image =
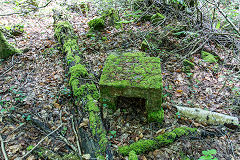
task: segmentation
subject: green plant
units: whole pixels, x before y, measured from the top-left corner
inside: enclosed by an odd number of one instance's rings
[[[68,130],[68,129],[65,125],[61,131],[62,134],[65,135],[67,130]]]
[[[216,157],[215,159],[213,155],[214,155],[218,152],[214,149],[209,149],[211,150],[203,151],[202,150],[202,154],[205,156],[201,156],[198,160],[218,160]]]
[[[116,131],[110,131],[111,136],[109,137],[111,138],[116,137]]]
[[[32,145],[31,145],[27,147],[27,151],[28,151],[32,150],[34,146]]]

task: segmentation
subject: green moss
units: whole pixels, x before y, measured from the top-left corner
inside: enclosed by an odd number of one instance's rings
[[[105,85],[119,87],[119,88],[135,86],[135,87],[146,88],[150,88],[161,89],[162,87],[161,67],[160,63],[160,59],[155,57],[142,57],[143,53],[142,52],[139,52],[135,53],[125,53],[121,56],[111,55],[108,57],[107,61],[103,70],[103,73],[100,80],[100,85]],[[117,70],[120,72],[115,72]],[[125,64],[127,65],[122,65]]]
[[[73,54],[75,51],[79,51],[79,48],[77,43],[77,39],[67,39],[64,43],[63,48],[65,53],[69,54],[69,53]]]
[[[97,158],[97,160],[105,160],[105,157],[102,155],[98,155]]]
[[[63,51],[67,54],[67,63],[69,64],[74,61],[78,63],[79,63],[80,59],[80,57],[77,57],[76,53],[81,54],[81,52],[79,52],[79,47],[77,42],[77,38],[74,36],[74,32],[72,27],[70,23],[67,21],[59,21],[55,26],[54,31],[55,29],[55,33],[54,35],[58,42],[62,44],[64,46],[62,47]]]
[[[142,154],[148,151],[151,151],[157,149],[157,145],[158,145],[157,141],[153,140],[140,140],[136,142],[131,144],[128,146],[119,147],[119,153],[125,156],[129,154],[130,151],[135,151],[137,155],[138,154]]]
[[[100,136],[99,146],[100,148],[100,152],[103,153],[107,150],[106,149],[108,141],[106,137],[106,133],[102,133]]]
[[[163,20],[164,18],[165,20],[165,16],[160,13],[157,13],[153,15],[152,14],[151,21],[153,24],[159,23],[158,22]]]
[[[193,63],[188,60],[186,58],[183,62],[183,63],[184,66],[188,66],[192,68],[193,70],[194,68],[194,63]]]
[[[88,74],[87,70],[86,70],[85,66],[81,65],[81,61],[80,54],[78,46],[76,37],[74,37],[73,32],[73,30],[69,22],[61,22],[56,25],[55,34],[56,37],[63,46],[62,48],[63,50],[67,55],[68,64],[69,63],[74,62],[72,67],[69,70],[70,75],[71,75],[69,84],[72,86],[73,94],[77,100],[74,102],[77,104],[80,102],[78,101],[83,99],[87,101],[86,105],[85,106],[85,111],[87,111],[89,116],[89,122],[92,135],[98,140],[99,145],[100,149],[96,152],[96,156],[100,158],[101,159],[105,159],[103,155],[105,155],[106,147],[108,142],[106,137],[106,133],[101,123],[100,110],[97,104],[97,101],[99,97],[99,93],[97,88],[95,84],[93,82],[89,83],[82,83],[87,81],[83,79],[87,77],[89,78],[93,77],[92,74]]]
[[[100,111],[99,108],[94,100],[91,95],[88,95],[87,97],[88,103],[87,101],[88,110],[89,112],[94,111],[95,112],[99,112]]]
[[[188,135],[189,134],[197,131],[197,129],[196,128],[182,127],[178,127],[180,128],[176,128],[171,132],[173,132],[178,136],[176,137],[180,137],[184,135]]]
[[[143,40],[145,41],[142,41],[141,46],[141,50],[144,51],[148,51],[149,49],[149,47],[147,41]]]
[[[7,58],[12,55],[16,53],[20,53],[21,51],[17,49],[10,44],[8,42],[5,38],[2,32],[0,30],[0,59],[3,59]]]
[[[74,57],[74,61],[76,64],[80,64],[81,60],[81,58],[79,56],[75,55]]]
[[[90,128],[93,136],[94,135],[95,137],[96,133],[97,125],[97,120],[94,112],[89,112],[89,118]]]
[[[71,24],[67,21],[61,21],[56,24],[55,25],[54,29],[55,33],[54,36],[58,41],[60,43],[63,45],[63,44],[61,43],[63,39],[64,40],[69,39],[69,36],[71,36],[73,32],[73,29]]]
[[[125,156],[129,154],[129,152],[133,151],[137,153],[135,154],[142,154],[146,152],[152,151],[156,149],[174,142],[176,139],[182,136],[186,136],[190,134],[191,133],[196,132],[196,128],[182,127],[178,128],[177,128],[170,132],[167,132],[154,138],[155,139],[147,140],[141,140],[137,142],[133,143],[128,146],[125,146],[119,147],[119,153]]]
[[[138,159],[137,155],[135,151],[130,151],[129,154],[129,158],[127,159],[132,160],[138,160]]]
[[[155,122],[153,121],[157,122],[160,122],[161,124],[164,119],[164,110],[162,108],[158,111],[148,113],[148,121],[151,122]]]
[[[76,65],[71,67],[69,73],[70,71],[71,76],[70,80],[70,84],[72,80],[75,79],[79,78],[80,77],[85,77],[89,74],[88,73],[86,69],[83,65],[79,64]]]
[[[173,143],[176,137],[176,134],[173,132],[167,132],[163,134],[158,136],[155,138],[158,142],[158,146],[160,147],[168,144]]]
[[[72,88],[73,92],[73,95],[77,97],[81,95],[81,90],[79,88],[79,80],[77,79],[73,79],[70,84]]]
[[[100,30],[104,29],[105,25],[105,23],[103,19],[101,18],[96,18],[88,22],[89,27],[94,30]]]
[[[211,54],[207,52],[203,51],[202,50],[201,55],[202,59],[207,62],[212,63],[217,63],[218,62],[214,55]]]

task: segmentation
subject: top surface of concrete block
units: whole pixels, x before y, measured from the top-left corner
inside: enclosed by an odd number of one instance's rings
[[[108,57],[103,70],[100,81],[100,85],[109,86],[118,88],[135,87],[145,89],[161,89],[162,87],[162,80],[161,69],[160,58],[152,57],[144,57],[145,54],[141,52],[137,52],[135,53],[125,53],[121,55],[111,55]]]

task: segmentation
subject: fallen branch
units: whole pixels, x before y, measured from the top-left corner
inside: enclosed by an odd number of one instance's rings
[[[218,125],[223,124],[221,125],[228,124],[239,125],[239,122],[237,117],[234,117],[227,115],[215,112],[208,111],[198,108],[194,108],[184,107],[176,106],[181,116],[195,120],[200,122],[204,122],[208,124]]]
[[[1,147],[3,155],[5,159],[5,160],[9,160],[8,159],[5,149],[4,144],[4,142],[2,138],[1,133],[0,135]]]

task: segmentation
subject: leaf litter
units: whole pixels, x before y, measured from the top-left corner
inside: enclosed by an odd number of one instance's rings
[[[227,132],[219,136],[210,137],[207,133],[205,138],[194,140],[187,138],[182,138],[173,144],[139,156],[139,159],[170,159],[173,157],[180,158],[183,154],[195,159],[200,158],[201,151],[216,148],[218,158],[224,159],[240,157],[240,152],[239,135],[230,131],[225,127],[217,128],[185,119],[177,116],[177,112],[174,105],[182,105],[192,107],[197,107],[221,113],[232,115],[239,118],[240,114],[233,105],[238,97],[240,84],[238,75],[231,76],[234,72],[227,67],[223,66],[215,75],[214,70],[214,66],[203,61],[198,54],[192,56],[193,62],[196,64],[190,75],[182,72],[182,64],[176,65],[176,57],[172,56],[166,61],[162,61],[163,89],[165,117],[165,123],[160,126],[154,123],[147,123],[145,112],[136,108],[136,113],[128,101],[122,102],[118,109],[111,118],[107,127],[108,131],[108,138],[114,151],[115,159],[123,159],[128,157],[122,157],[116,153],[118,147],[126,144],[130,144],[141,139],[148,139],[163,133],[167,130],[172,129],[178,126],[185,125],[202,128],[209,130],[214,130]],[[14,15],[3,18],[1,17],[1,25],[11,25],[17,23],[24,23],[26,33],[16,38],[18,48],[29,48],[29,51],[20,56],[14,56],[6,61],[0,63],[1,75],[12,66],[14,67],[3,75],[0,80],[1,86],[0,92],[1,100],[5,100],[2,104],[0,110],[7,109],[1,115],[0,124],[1,128],[0,132],[6,142],[6,151],[8,155],[12,160],[25,154],[29,145],[36,145],[39,140],[44,137],[45,133],[27,122],[33,118],[46,123],[48,128],[55,129],[60,124],[59,115],[62,111],[62,120],[65,126],[71,126],[70,112],[71,104],[62,98],[59,93],[60,90],[68,87],[67,80],[65,73],[64,55],[59,54],[59,52],[56,48],[56,43],[53,37],[53,31],[51,14],[42,16],[35,13],[32,15],[26,15],[23,20],[20,16]],[[76,32],[79,36],[79,45],[82,50],[84,57],[84,61],[92,73],[99,79],[104,66],[104,62],[109,53],[118,51],[117,48],[125,50],[139,50],[141,45],[141,40],[138,35],[128,33],[129,30],[147,32],[153,28],[149,22],[136,24],[123,24],[124,29],[123,32],[112,27],[108,27],[106,32],[102,32],[100,36],[108,38],[104,40],[96,34],[96,38],[88,38],[86,34],[88,30],[87,22],[95,16],[96,12],[92,10],[87,17],[72,12],[70,20],[72,23]],[[59,153],[64,153],[68,152],[65,143],[49,139],[40,144]],[[220,49],[215,49],[221,59],[225,59],[230,67],[234,67],[235,61],[230,50],[228,54]],[[72,142],[74,142],[73,133],[68,127],[61,131]],[[87,127],[89,120],[85,117],[78,127]],[[27,159],[34,159],[36,156],[32,155]],[[86,159],[89,159],[89,155],[85,154]],[[5,5],[6,9],[10,10],[8,5]],[[49,8],[54,7],[50,5]]]

